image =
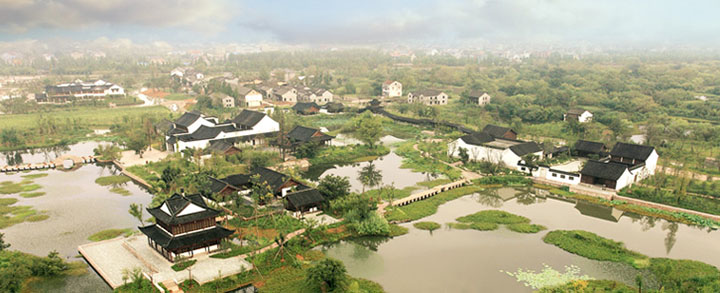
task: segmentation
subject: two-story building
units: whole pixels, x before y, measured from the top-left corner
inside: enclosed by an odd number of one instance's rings
[[[236,89],[238,96],[239,106],[244,107],[254,108],[262,106],[263,98],[261,93],[253,89],[245,87],[237,87]]]
[[[446,105],[448,102],[448,95],[441,91],[437,90],[427,89],[428,90],[423,90],[411,92],[408,95],[408,103],[420,103],[431,106],[440,105]]]
[[[75,80],[74,82],[55,85],[46,86],[43,93],[35,95],[36,101],[40,103],[64,103],[79,100],[102,99],[112,97],[120,97],[125,96],[125,91],[121,86],[108,82],[102,80],[98,80],[93,82],[84,82],[81,80]]]
[[[583,109],[578,108],[574,108],[567,111],[563,116],[564,121],[568,121],[572,120],[577,122],[584,123],[592,121],[593,115],[591,112]]]
[[[489,104],[491,100],[491,96],[486,92],[478,91],[473,91],[469,94],[469,98],[473,101],[475,101],[478,105],[483,106]]]
[[[400,82],[396,81],[386,80],[382,85],[382,96],[387,98],[396,97],[401,97],[402,95],[402,85]]]

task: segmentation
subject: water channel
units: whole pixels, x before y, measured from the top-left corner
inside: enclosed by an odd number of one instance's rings
[[[112,166],[103,166],[92,164],[85,164],[75,170],[71,171],[50,170],[46,171],[35,171],[10,175],[0,174],[0,181],[22,181],[22,175],[40,173],[49,173],[46,177],[33,179],[34,183],[43,186],[38,191],[46,192],[42,197],[24,198],[17,195],[0,195],[19,199],[15,205],[31,206],[38,211],[44,211],[50,218],[37,222],[23,222],[1,230],[5,235],[5,240],[11,244],[11,248],[41,256],[47,255],[51,250],[56,250],[69,261],[83,260],[78,257],[77,246],[91,242],[87,238],[94,233],[108,229],[135,228],[141,224],[127,212],[131,203],[141,204],[146,208],[150,203],[153,196],[132,182],[121,185],[132,194],[125,197],[108,191],[113,186],[101,186],[93,182],[99,177],[116,174],[117,170]],[[94,272],[89,268],[87,274],[47,280],[40,283],[32,283],[30,290],[41,292],[109,292],[111,288]],[[70,146],[63,151],[53,152],[49,156],[57,156],[69,152],[74,155],[83,156],[91,155],[98,142],[86,142]],[[41,153],[33,155],[29,154],[22,155],[24,159],[44,161],[46,154]],[[145,212],[144,219],[150,216]]]
[[[533,290],[500,270],[514,272],[520,269],[531,269],[539,272],[545,264],[563,272],[565,266],[574,265],[581,269],[581,273],[597,279],[613,279],[633,284],[635,275],[641,273],[628,265],[590,260],[564,251],[541,240],[547,230],[536,234],[520,234],[501,228],[495,231],[453,230],[445,227],[432,233],[414,228],[411,223],[401,224],[410,229],[410,234],[383,240],[361,239],[357,241],[345,241],[323,248],[329,256],[342,260],[351,275],[379,282],[389,292],[529,292]],[[620,211],[586,203],[577,204],[550,198],[537,198],[529,193],[507,188],[498,190],[493,195],[483,194],[469,195],[440,206],[437,213],[421,220],[438,222],[442,224],[453,222],[457,217],[489,209],[500,209],[530,218],[532,222],[548,227],[548,231],[560,229],[577,229],[590,231],[604,237],[624,242],[628,248],[653,257],[666,257],[678,259],[693,259],[720,267],[720,232],[626,213]]]

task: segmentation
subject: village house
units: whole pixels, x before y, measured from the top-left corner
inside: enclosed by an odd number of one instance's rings
[[[462,149],[467,153],[469,160],[476,161],[488,161],[497,164],[501,164],[514,169],[521,163],[524,156],[533,155],[541,159],[543,155],[543,151],[537,143],[505,138],[501,136],[495,136],[486,132],[475,132],[461,137],[454,141],[448,144],[448,155],[454,157],[459,157]]]
[[[189,86],[190,87],[198,83],[203,81],[205,77],[203,73],[197,71],[191,67],[178,67],[171,70],[170,75],[173,79],[177,81],[181,84],[185,86]]]
[[[205,198],[198,194],[186,196],[175,194],[157,207],[147,209],[148,213],[155,218],[156,223],[138,229],[147,236],[149,246],[171,262],[175,261],[179,257],[192,257],[196,254],[212,252],[219,249],[220,242],[230,236],[234,232],[216,224],[216,218],[220,212],[207,206]]]
[[[333,95],[330,91],[323,89],[312,89],[306,88],[297,91],[297,102],[313,102],[317,104],[325,104],[333,101]]]
[[[498,125],[487,124],[483,129],[481,132],[489,134],[494,137],[515,140],[517,139],[517,134],[513,129],[506,127],[496,126]]]
[[[238,95],[239,105],[242,107],[247,107],[254,108],[262,106],[263,98],[262,94],[256,90],[244,87],[237,87],[236,91],[237,91]]]
[[[400,82],[387,80],[382,85],[382,97],[388,98],[395,97],[401,97],[402,95],[402,85]]]
[[[614,162],[589,160],[580,172],[581,176],[581,182],[585,184],[600,186],[604,188],[619,190],[635,182],[633,171],[634,171],[642,167],[635,167],[628,165]]]
[[[172,152],[180,152],[188,148],[203,149],[209,146],[212,141],[217,140],[224,140],[234,144],[240,142],[255,145],[263,144],[266,137],[276,134],[279,130],[279,124],[264,113],[248,110],[244,110],[232,120],[227,121],[220,123],[215,117],[207,117],[202,114],[195,112],[186,112],[174,122],[172,127],[166,134],[167,149]]]
[[[326,134],[317,129],[301,126],[298,125],[289,132],[287,136],[288,141],[291,148],[294,149],[298,146],[307,143],[315,143],[319,146],[330,145],[331,141],[334,137]]]
[[[233,143],[223,140],[215,140],[210,142],[209,146],[204,150],[206,154],[232,155],[242,152],[239,148],[235,147]]]
[[[607,155],[608,148],[603,143],[583,140],[578,140],[573,147],[573,153],[574,155],[582,157],[601,158]]]
[[[319,112],[321,108],[319,105],[314,102],[299,102],[301,103],[297,103],[291,108],[294,110],[298,113],[304,115],[311,115],[319,113]]]
[[[571,120],[576,121],[582,123],[590,122],[593,118],[593,114],[587,110],[576,108],[567,111],[563,116],[563,120],[565,121],[569,121]]]
[[[243,195],[249,194],[253,184],[252,176],[258,176],[259,182],[266,182],[276,197],[284,197],[292,191],[309,188],[298,181],[289,176],[282,173],[263,167],[252,168],[249,173],[231,175],[221,179],[211,178],[211,193],[223,196],[237,192]]]
[[[56,85],[50,85],[45,87],[45,92],[35,95],[35,98],[38,103],[63,103],[78,100],[101,99],[112,97],[120,97],[125,96],[124,88],[116,84],[100,80],[92,82],[84,82],[78,79],[71,83],[67,83]]]
[[[224,95],[224,97],[222,97],[222,103],[224,108],[231,108],[235,107],[235,98],[232,97],[227,95]]]
[[[491,100],[491,96],[486,92],[478,91],[472,91],[469,95],[469,97],[471,101],[475,101],[478,105],[483,106],[489,104]]]
[[[298,92],[295,88],[287,86],[281,86],[283,87],[274,88],[272,91],[272,100],[280,102],[287,102],[296,103],[297,101]]]
[[[325,201],[324,197],[317,189],[311,188],[306,188],[293,192],[289,193],[285,196],[286,204],[285,206],[287,210],[292,211],[294,216],[299,216],[306,212],[311,213],[319,211],[322,205]]]
[[[420,103],[431,106],[438,105],[446,105],[448,101],[448,95],[441,91],[429,89],[427,90],[422,90],[408,93],[408,103]]]
[[[636,173],[638,177],[633,181],[638,181],[655,174],[657,163],[659,156],[654,147],[642,145],[619,142],[618,141],[610,152],[610,161],[625,164],[633,167],[640,166],[644,167],[640,171],[640,173]]]

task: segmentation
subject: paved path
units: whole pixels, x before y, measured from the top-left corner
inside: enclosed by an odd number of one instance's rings
[[[423,200],[436,195],[442,192],[448,191],[463,186],[471,182],[466,178],[449,183],[437,186],[427,190],[421,191],[406,197],[392,201],[392,206],[401,206],[409,204],[416,201]],[[385,206],[382,210],[384,211]]]

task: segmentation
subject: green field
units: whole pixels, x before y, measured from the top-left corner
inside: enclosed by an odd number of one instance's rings
[[[42,116],[51,117],[60,121],[64,121],[68,119],[81,120],[83,126],[88,127],[109,127],[112,123],[125,116],[135,116],[145,114],[157,115],[170,113],[167,108],[160,106],[154,106],[150,107],[107,108],[83,108],[45,113],[19,114],[0,115],[0,129],[13,128],[20,130],[32,128],[36,127],[38,118]]]

